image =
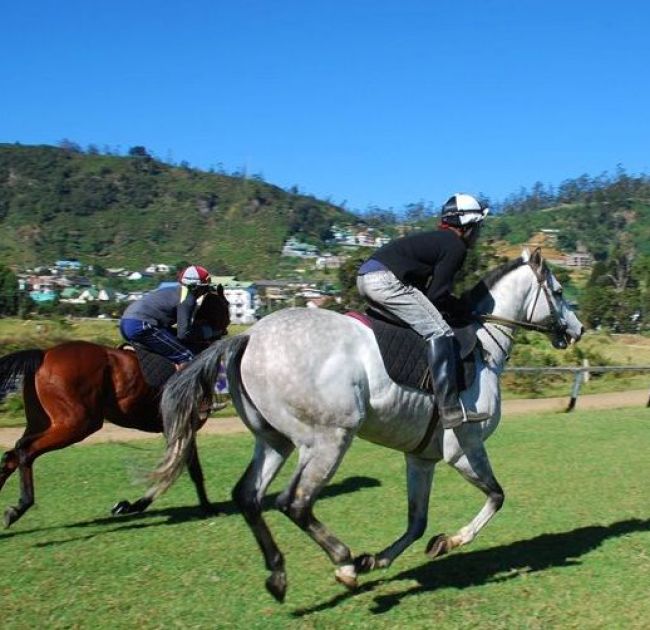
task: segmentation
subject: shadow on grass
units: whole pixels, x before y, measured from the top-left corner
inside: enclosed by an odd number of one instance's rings
[[[613,523],[607,526],[586,526],[566,532],[543,534],[530,539],[477,551],[450,555],[402,572],[389,578],[366,583],[357,591],[341,593],[328,601],[313,607],[295,610],[292,615],[299,617],[331,608],[356,595],[372,591],[375,587],[404,580],[415,581],[416,585],[402,591],[376,597],[371,612],[378,614],[386,613],[401,603],[404,599],[447,588],[461,589],[510,580],[524,574],[534,573],[553,568],[581,565],[579,558],[598,548],[605,541],[634,533],[650,531],[650,520],[630,519]]]
[[[24,530],[0,532],[0,540],[33,533],[54,530],[109,526],[113,527],[93,532],[87,535],[67,539],[36,543],[34,547],[46,547],[60,545],[80,540],[87,540],[103,534],[138,529],[163,525],[173,525],[206,518],[229,516],[240,513],[231,499],[230,501],[212,503],[213,514],[205,514],[199,506],[186,506],[147,510],[141,513],[117,516],[108,516],[70,524]],[[356,492],[364,489],[378,487],[382,484],[378,479],[364,476],[352,476],[326,487],[321,493],[320,498],[331,498],[341,495]],[[274,493],[264,498],[263,505],[264,510],[274,509],[276,499],[279,493]],[[161,518],[165,520],[152,520]]]

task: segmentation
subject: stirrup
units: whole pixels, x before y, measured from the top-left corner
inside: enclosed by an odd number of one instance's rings
[[[445,408],[439,407],[440,421],[444,429],[452,429],[461,425],[465,420],[466,416],[462,405],[457,407],[451,407]]]
[[[459,400],[460,404],[463,411],[464,417],[464,422],[481,422],[490,418],[490,414],[485,412],[479,412],[468,410],[460,399]]]

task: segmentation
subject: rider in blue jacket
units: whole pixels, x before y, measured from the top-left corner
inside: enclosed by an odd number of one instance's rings
[[[145,294],[143,298],[132,303],[125,310],[120,321],[120,331],[125,340],[138,343],[145,346],[153,352],[170,359],[179,368],[194,358],[194,353],[187,347],[195,333],[192,327],[194,317],[199,306],[199,298],[210,290],[210,275],[206,269],[195,264],[186,268],[179,276],[179,285],[164,287]]]

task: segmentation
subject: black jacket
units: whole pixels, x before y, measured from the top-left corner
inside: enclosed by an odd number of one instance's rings
[[[451,293],[455,275],[464,262],[467,252],[467,248],[463,240],[452,230],[443,229],[432,231],[416,232],[394,240],[378,249],[372,256],[392,272],[405,284],[413,286],[423,292],[440,310],[456,315],[464,315],[465,308]]]

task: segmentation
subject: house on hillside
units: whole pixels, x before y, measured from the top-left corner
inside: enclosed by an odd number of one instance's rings
[[[292,296],[291,289],[292,283],[286,280],[259,280],[254,282],[259,297],[261,307],[268,311],[274,310],[278,307],[284,305]]]
[[[78,299],[85,302],[90,302],[95,301],[99,299],[99,290],[93,287],[88,287],[90,288],[86,288],[79,294]]]
[[[339,269],[345,260],[345,257],[341,256],[337,256],[330,253],[324,253],[323,255],[318,257],[315,262],[315,267],[318,269]]]
[[[33,290],[29,292],[29,296],[33,301],[38,303],[51,302],[57,299],[57,294],[54,290],[50,289],[42,289],[40,290]]]
[[[63,259],[55,262],[55,267],[57,270],[66,271],[70,270],[74,271],[78,271],[82,268],[81,262],[75,259]]]
[[[316,247],[310,244],[301,242],[294,237],[290,237],[283,246],[281,255],[289,257],[310,258],[315,258],[319,255],[318,250]]]
[[[79,288],[71,286],[62,290],[60,294],[60,301],[70,303],[80,303],[84,300],[79,300],[79,296],[81,292]]]
[[[71,286],[74,286],[84,288],[89,288],[93,286],[91,280],[84,276],[74,276],[70,278]]]
[[[113,289],[107,288],[100,288],[98,291],[98,301],[116,301],[116,293]]]
[[[584,269],[591,268],[593,264],[593,257],[588,252],[584,251],[577,251],[566,255],[564,259],[564,263],[566,267],[575,268],[580,268]]]
[[[170,265],[162,263],[150,264],[145,270],[145,273],[154,274],[167,274],[171,273],[175,268]]]
[[[34,291],[41,291],[41,292],[54,290],[55,285],[53,276],[44,276],[40,275],[38,276],[29,276],[26,280],[26,286],[30,287]]]

